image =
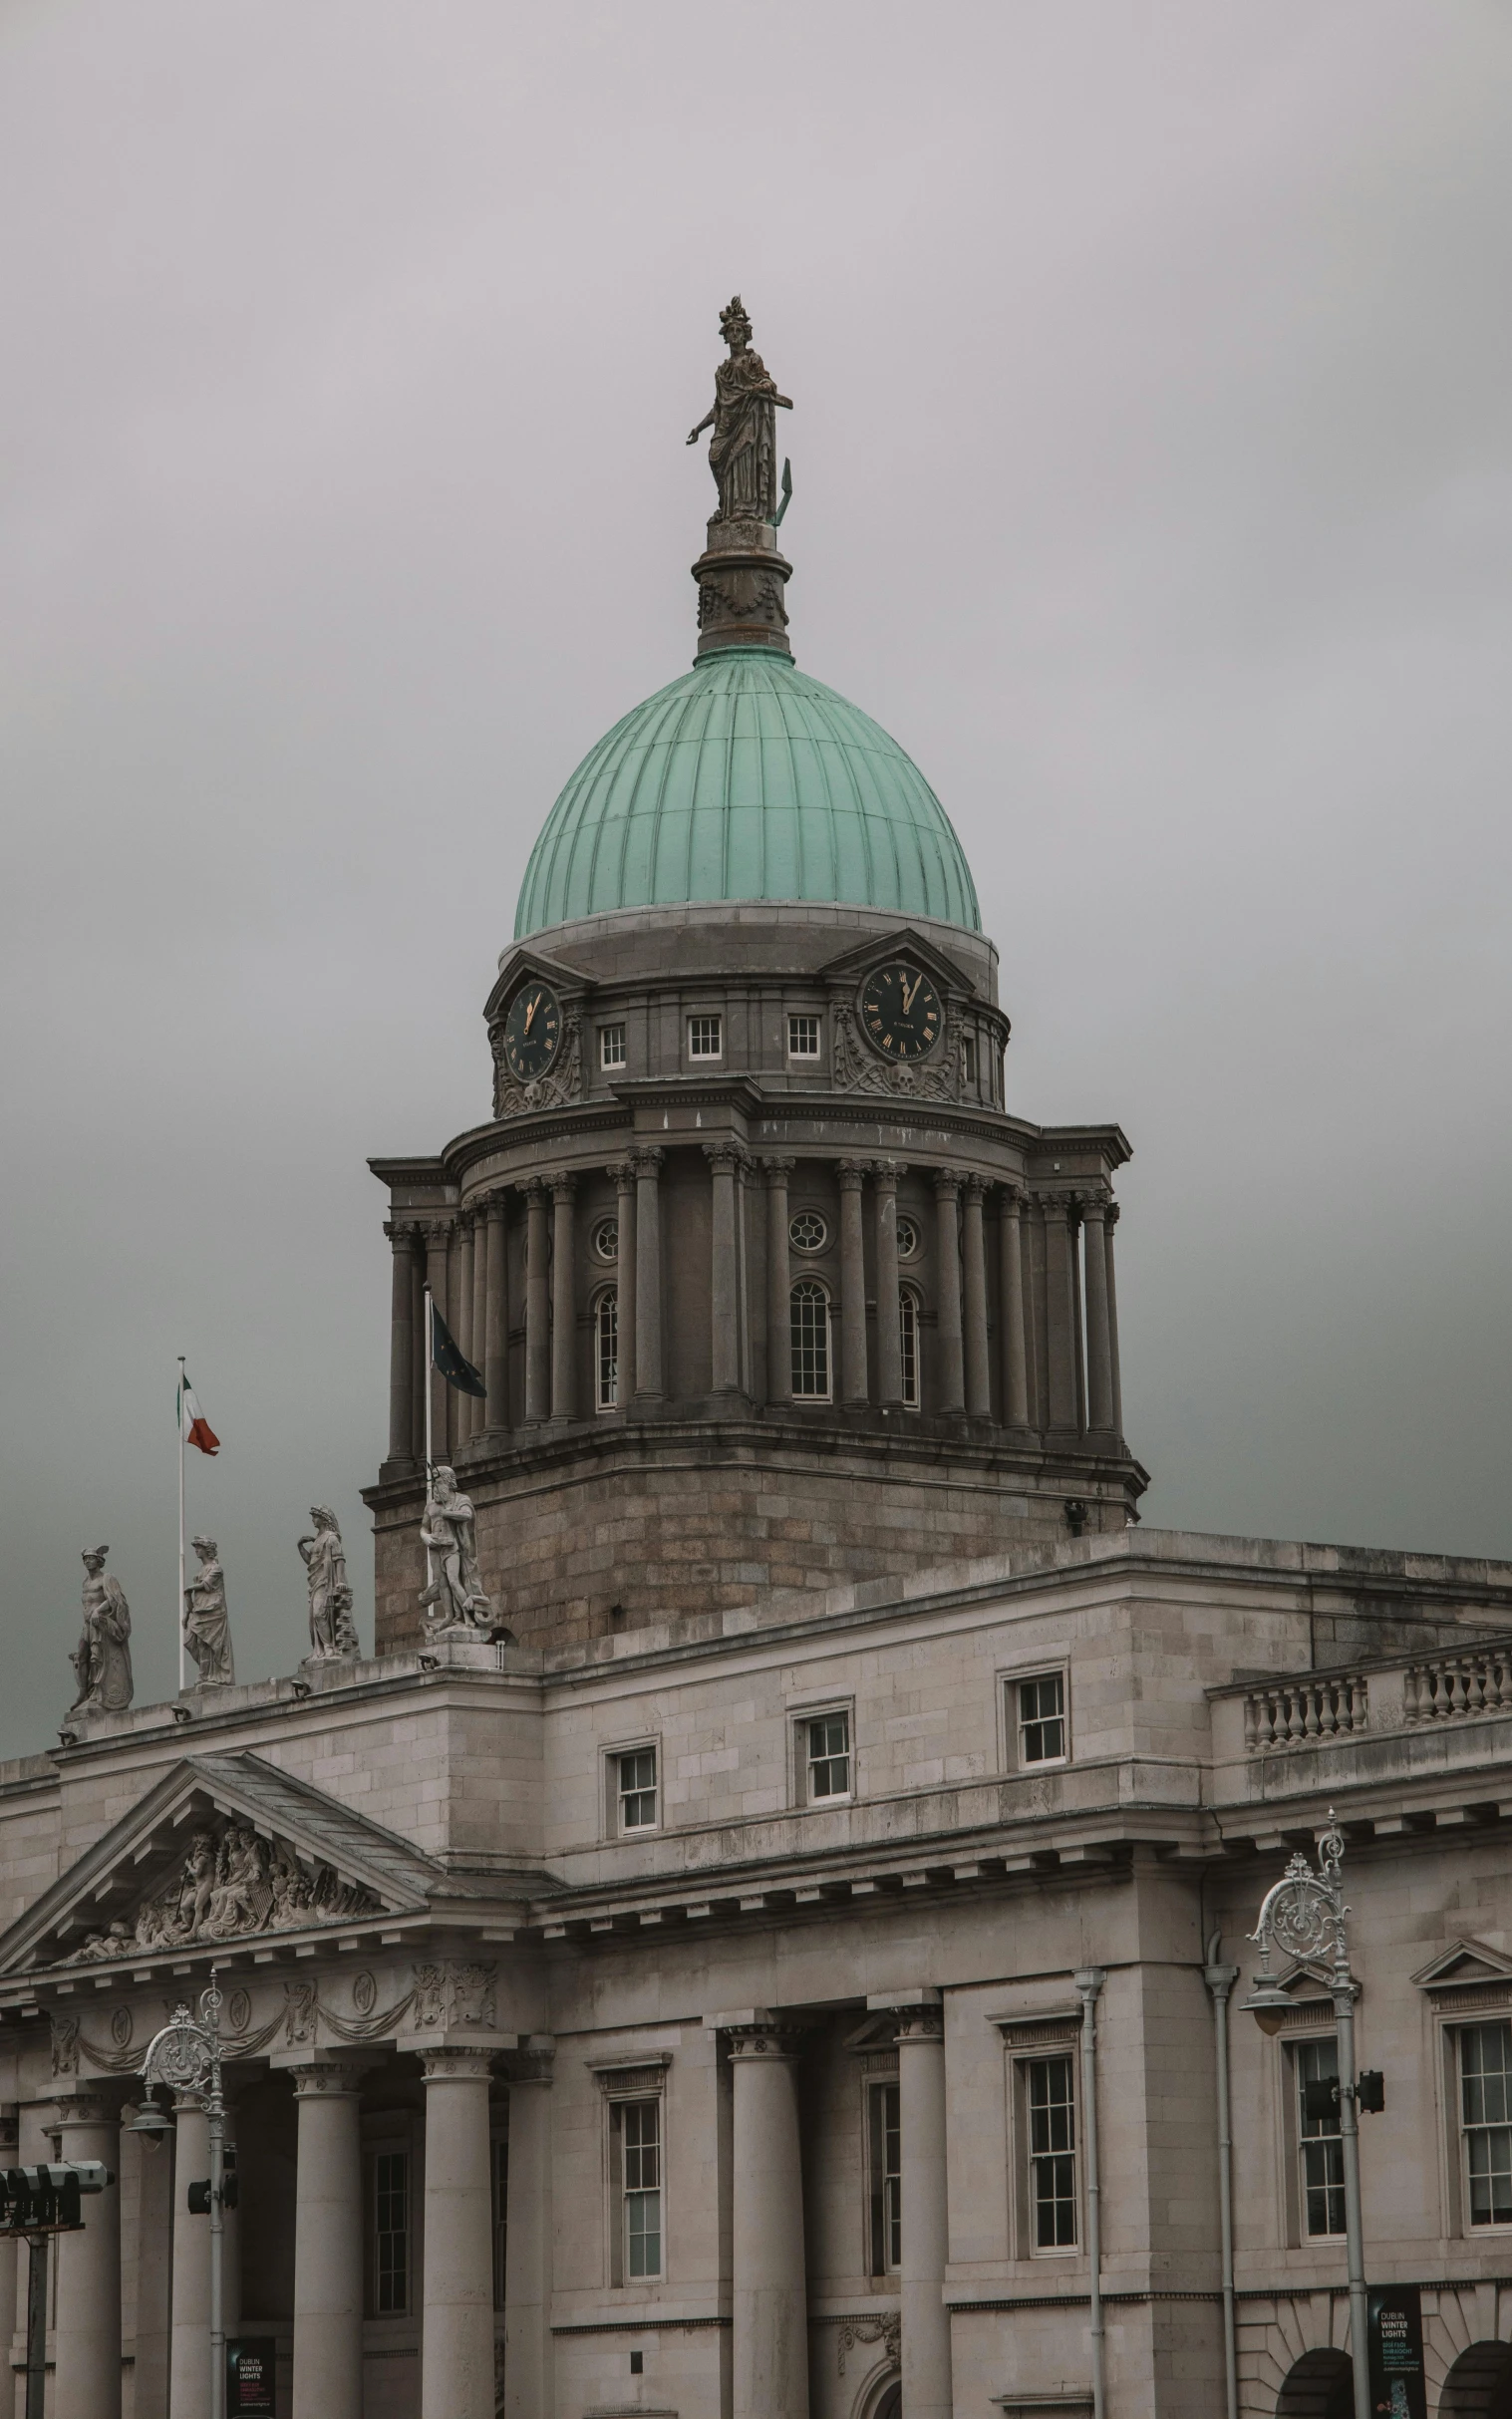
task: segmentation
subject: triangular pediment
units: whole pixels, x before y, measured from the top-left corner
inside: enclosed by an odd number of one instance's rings
[[[1512,1979],[1512,1959],[1482,1943],[1472,1940],[1457,1940],[1410,1976],[1419,1987],[1482,1983]]]
[[[919,964],[943,987],[971,997],[977,989],[972,980],[953,959],[915,929],[907,926],[884,933],[872,933],[865,941],[825,962],[817,972],[826,982],[859,981],[871,967],[900,957]]]
[[[376,1922],[424,1911],[443,1878],[440,1869],[411,1844],[251,1753],[185,1757],[52,1885],[0,1940],[0,1975],[133,1961],[227,1942]]]
[[[502,953],[499,970],[485,1006],[484,1015],[491,1020],[496,1017],[521,982],[532,977],[548,982],[563,996],[581,995],[593,986],[594,978],[583,971],[533,948],[517,945]]]

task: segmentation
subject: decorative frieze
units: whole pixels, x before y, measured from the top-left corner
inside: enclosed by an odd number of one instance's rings
[[[192,1834],[186,1855],[169,1884],[142,1906],[134,1920],[114,1919],[105,1931],[90,1933],[80,1949],[70,1949],[58,1963],[110,1960],[201,1942],[233,1939],[380,1914],[382,1904],[370,1890],[346,1881],[328,1863],[306,1863],[286,1842],[265,1840],[247,1824],[231,1821],[218,1833],[205,1827]]]

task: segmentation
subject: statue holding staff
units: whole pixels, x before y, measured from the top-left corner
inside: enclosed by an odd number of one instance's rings
[[[234,1666],[224,1577],[215,1540],[197,1534],[190,1540],[201,1566],[185,1588],[182,1626],[185,1645],[196,1665],[199,1686],[234,1683]]]
[[[721,330],[731,355],[716,371],[716,401],[686,441],[693,446],[706,429],[714,429],[708,456],[721,498],[716,519],[773,521],[778,507],[774,411],[792,408],[790,400],[779,394],[759,355],[751,349],[752,325],[738,294],[721,314]]]
[[[476,1557],[474,1514],[470,1500],[458,1490],[454,1470],[444,1464],[435,1468],[428,1491],[421,1533],[428,1559],[428,1584],[421,1597],[429,1635],[492,1638],[496,1629],[491,1602],[482,1590]]]
[[[297,1540],[297,1549],[307,1569],[310,1641],[309,1663],[357,1660],[360,1650],[353,1614],[353,1592],[347,1581],[344,1547],[336,1516],[327,1506],[311,1506],[314,1534]]]

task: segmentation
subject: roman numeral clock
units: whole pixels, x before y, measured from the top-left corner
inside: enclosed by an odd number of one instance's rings
[[[537,980],[526,984],[516,995],[506,1017],[503,1038],[504,1055],[511,1073],[522,1083],[535,1081],[547,1072],[557,1055],[562,1029],[561,1007],[549,986]]]
[[[861,1021],[867,1040],[882,1057],[897,1063],[924,1058],[935,1046],[943,1030],[944,1018],[940,997],[926,975],[901,962],[889,962],[872,971],[861,993]]]

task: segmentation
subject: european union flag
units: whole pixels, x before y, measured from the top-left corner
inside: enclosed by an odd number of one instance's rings
[[[434,1365],[454,1388],[473,1396],[486,1397],[486,1387],[481,1374],[465,1358],[455,1343],[433,1299],[432,1306],[432,1357]]]

